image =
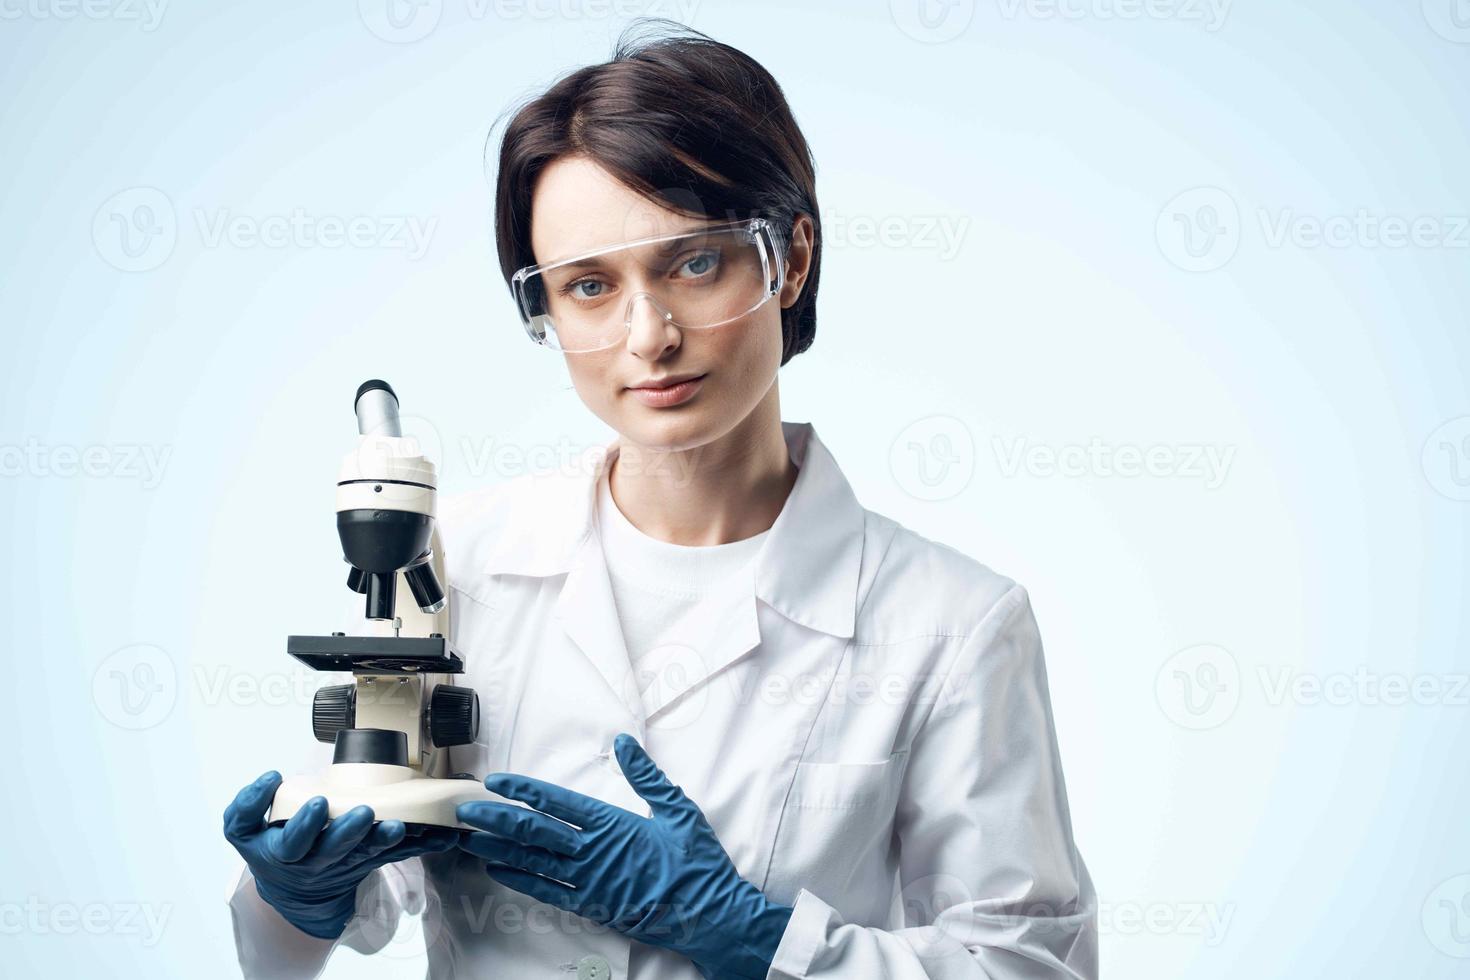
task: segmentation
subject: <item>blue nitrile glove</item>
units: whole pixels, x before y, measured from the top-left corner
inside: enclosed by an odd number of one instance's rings
[[[224,834],[250,867],[259,896],[299,929],[317,938],[332,939],[339,937],[355,912],[357,887],[372,871],[381,866],[423,854],[451,850],[459,838],[459,831],[429,827],[411,837],[401,820],[384,821],[375,825],[371,808],[360,805],[328,823],[326,798],[314,797],[281,826],[266,826],[264,818],[283,777],[271,770],[240,791],[224,813]]]
[[[491,862],[486,870],[495,881],[539,900],[608,926],[636,940],[688,956],[705,978],[765,978],[793,909],[769,901],[757,887],[742,879],[699,808],[665,777],[631,735],[620,734],[614,748],[625,778],[652,809],[649,818],[531,777],[498,772],[485,778],[486,789],[535,809],[491,802],[467,802],[457,808],[458,819],[485,832],[467,833],[459,846]]]

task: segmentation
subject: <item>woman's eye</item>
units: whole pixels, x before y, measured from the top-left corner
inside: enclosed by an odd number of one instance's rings
[[[601,294],[605,284],[598,281],[590,280],[582,280],[569,284],[563,291],[570,294],[574,299],[587,300],[598,298]]]
[[[713,252],[706,252],[692,257],[683,263],[680,268],[682,273],[686,271],[693,277],[699,277],[706,276],[717,264],[718,256]]]

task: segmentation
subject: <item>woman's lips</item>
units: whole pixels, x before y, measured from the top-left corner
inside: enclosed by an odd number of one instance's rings
[[[699,376],[664,388],[633,388],[627,389],[643,403],[651,407],[670,407],[687,401],[697,393],[706,375]]]

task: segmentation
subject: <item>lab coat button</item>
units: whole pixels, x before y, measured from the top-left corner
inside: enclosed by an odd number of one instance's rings
[[[610,980],[611,975],[610,964],[604,957],[595,955],[588,955],[579,960],[577,966],[577,980]]]

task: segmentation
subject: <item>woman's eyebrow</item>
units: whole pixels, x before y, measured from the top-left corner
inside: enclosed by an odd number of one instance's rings
[[[599,266],[604,264],[601,256],[593,256],[584,258],[568,260],[557,264],[557,268],[582,268]]]
[[[700,245],[710,240],[713,236],[690,237],[687,241],[676,242],[654,242],[631,248],[627,251],[645,259],[666,259],[678,254],[691,245]],[[598,267],[606,264],[605,259],[613,252],[566,260],[555,264],[560,269],[572,269]]]

